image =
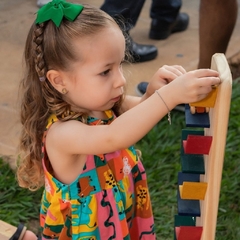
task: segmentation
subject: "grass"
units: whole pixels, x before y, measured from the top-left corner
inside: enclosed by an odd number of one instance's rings
[[[142,151],[144,165],[147,172],[150,191],[155,219],[156,229],[158,238],[166,240],[173,239],[173,224],[174,216],[177,212],[177,202],[176,198],[177,184],[177,172],[181,170],[180,163],[180,141],[181,131],[185,126],[185,118],[182,112],[172,111],[172,126],[168,125],[167,116],[149,132],[141,141],[137,143],[137,148]],[[240,166],[239,162],[240,154],[240,139],[239,135],[240,131],[240,84],[235,80],[233,84],[233,90],[228,132],[222,180],[221,192],[216,233],[216,240],[236,239],[240,239],[240,203],[239,199],[240,185]],[[7,164],[0,160],[0,219],[10,223],[16,225],[21,221],[27,223],[34,219],[38,219],[39,205],[39,201],[41,197],[41,191],[31,193],[30,191],[19,188],[15,179],[14,173]]]
[[[16,226],[21,222],[27,223],[31,220],[38,219],[39,217],[39,204],[41,197],[41,191],[35,192],[30,192],[29,190],[20,188],[17,183],[14,171],[10,168],[8,164],[1,159],[0,160],[0,219],[9,223]]]

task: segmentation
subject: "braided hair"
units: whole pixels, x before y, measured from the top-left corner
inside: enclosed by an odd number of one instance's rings
[[[86,122],[86,114],[72,111],[72,105],[65,99],[63,94],[57,91],[51,84],[46,77],[47,71],[53,69],[67,71],[70,67],[72,62],[78,59],[70,41],[83,38],[86,36],[93,35],[107,26],[113,24],[117,25],[113,18],[99,9],[85,5],[83,10],[73,23],[64,18],[59,29],[50,21],[39,24],[33,23],[28,34],[25,46],[25,73],[20,85],[22,99],[21,104],[21,118],[22,128],[19,147],[20,153],[18,163],[17,176],[20,186],[34,190],[40,189],[44,182],[44,175],[41,160],[41,156],[42,138],[49,116],[54,113],[60,121],[79,118],[82,122]],[[120,115],[121,101],[112,108],[116,115]]]

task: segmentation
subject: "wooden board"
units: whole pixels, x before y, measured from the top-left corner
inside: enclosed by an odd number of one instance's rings
[[[0,220],[0,240],[9,240],[16,231],[17,229],[17,227],[11,225],[5,222]],[[24,227],[24,230],[23,230],[21,235],[19,239],[23,239],[22,238],[26,230],[26,227]]]
[[[218,92],[216,102],[214,108],[211,108],[209,113],[210,119],[210,128],[204,128],[205,135],[213,137],[212,143],[209,155],[204,155],[205,167],[205,175],[201,175],[201,181],[208,183],[207,191],[206,193],[205,200],[201,202],[201,217],[198,216],[196,226],[203,226],[203,230],[201,240],[214,240],[216,230],[218,209],[220,193],[223,166],[226,141],[230,108],[232,88],[232,77],[230,69],[228,63],[224,54],[217,53],[213,55],[212,60],[211,68],[219,72],[222,83],[218,88]]]

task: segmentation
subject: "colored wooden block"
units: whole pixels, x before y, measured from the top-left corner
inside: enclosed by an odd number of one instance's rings
[[[174,224],[175,228],[177,226],[195,226],[196,224],[196,218],[191,216],[185,216],[175,215],[174,218]]]
[[[186,154],[204,154],[208,155],[209,153],[212,141],[212,136],[204,136],[192,135],[188,135],[187,140],[183,140],[183,146],[185,155]]]
[[[210,126],[209,113],[197,113],[193,114],[190,112],[190,108],[188,104],[186,104],[185,107],[185,122],[187,127],[196,127],[209,128]]]
[[[205,172],[204,159],[202,154],[185,154],[183,148],[182,141],[181,144],[181,165],[182,169],[181,169],[183,173],[188,173],[205,174]],[[182,137],[181,135],[182,140],[183,140],[187,139],[188,135],[197,135],[202,136],[204,135],[204,131],[202,130],[198,130],[182,129]]]
[[[193,135],[204,136],[204,132],[203,130],[191,129],[182,129],[181,138],[182,140],[186,140],[188,136],[189,135]]]
[[[175,215],[174,220],[174,229],[175,227],[184,226],[195,226],[196,224],[196,218],[191,216],[185,216]],[[174,240],[176,240],[176,234],[174,230]]]
[[[178,172],[178,185],[182,185],[184,181],[185,182],[200,182],[200,176],[199,174],[195,174],[187,173]]]
[[[1,220],[0,221],[0,239],[3,240],[9,240],[16,231],[17,229],[17,227],[11,225],[6,222],[5,222]],[[23,240],[24,234],[26,237],[26,231],[27,229],[24,225],[22,232],[21,230],[20,235],[17,239],[21,240],[22,238]]]
[[[202,113],[206,112],[206,108],[204,107],[195,107],[196,109],[196,113]]]
[[[197,217],[201,216],[200,209],[200,204],[199,200],[189,200],[181,199],[179,191],[179,188],[177,191],[177,199],[178,211],[178,215],[185,216],[190,216]],[[182,185],[184,181],[197,182],[201,181],[200,180],[200,175],[198,174],[191,174],[179,172],[178,175],[178,185]]]
[[[203,155],[195,154],[181,154],[181,171],[184,173],[202,174],[205,174],[205,168]]]
[[[213,108],[215,104],[216,99],[218,90],[218,87],[214,87],[216,88],[213,88],[211,92],[209,93],[207,97],[200,101],[194,103],[190,103],[190,106],[202,107],[206,107]]]
[[[203,232],[203,227],[199,226],[180,226],[175,228],[176,234],[176,239],[179,240],[201,240],[202,230]]]
[[[198,200],[204,200],[207,188],[207,183],[203,182],[183,182],[183,184],[181,185],[179,185],[179,190],[181,199]]]
[[[188,216],[199,217],[201,216],[200,204],[199,200],[189,200],[181,199],[180,194],[178,189],[177,197],[178,215],[184,216]]]

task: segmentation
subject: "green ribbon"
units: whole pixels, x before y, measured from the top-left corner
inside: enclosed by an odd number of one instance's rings
[[[65,1],[66,0],[53,0],[41,8],[40,8],[37,13],[36,24],[40,24],[47,21],[52,20],[57,27],[59,27],[62,21],[63,17],[70,21],[74,21],[77,17],[82,11],[84,7],[82,5],[70,3]]]

